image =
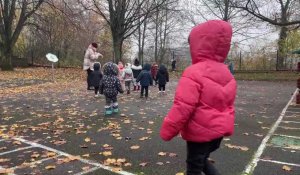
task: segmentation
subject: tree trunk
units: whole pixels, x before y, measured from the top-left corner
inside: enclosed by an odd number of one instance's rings
[[[146,34],[147,24],[147,20],[148,19],[146,19],[143,24],[142,40],[141,43],[141,62],[143,66],[144,60],[144,50],[145,42]],[[145,17],[147,18],[147,16]]]
[[[230,6],[229,1],[231,0],[224,0],[225,5],[224,14],[223,20],[225,21],[229,21],[229,4]]]
[[[123,42],[120,38],[114,37],[113,42],[114,58],[113,62],[114,61],[115,63],[119,63],[117,62],[122,61],[122,46]]]
[[[13,71],[12,58],[12,49],[10,47],[8,48],[3,51],[2,50],[3,54],[1,54],[2,58],[1,59],[1,70],[4,71]]]
[[[154,55],[155,59],[155,62],[157,62],[158,56],[158,32],[159,18],[158,20],[159,16],[159,11],[157,10],[156,14],[155,23],[156,27],[155,32],[155,47],[154,45],[155,49],[154,47],[155,51],[155,57]]]
[[[279,36],[278,45],[278,60],[277,65],[278,63],[277,68],[280,70],[285,69],[284,63],[285,57],[284,44],[285,40],[287,37],[288,28],[286,27],[281,27]]]

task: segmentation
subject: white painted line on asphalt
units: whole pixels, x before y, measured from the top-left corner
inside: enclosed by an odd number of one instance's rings
[[[68,153],[57,150],[44,145],[23,139],[24,138],[13,137],[12,139],[28,144],[33,146],[34,147],[38,147],[49,151],[54,152],[60,155],[62,155],[67,157],[74,156]],[[102,164],[89,160],[81,158],[78,159],[78,160],[84,163],[92,165],[99,168],[92,170],[95,171],[98,169],[104,169],[118,174],[125,175],[135,175],[129,172],[123,171],[114,172],[112,167],[106,166]],[[82,173],[84,173],[83,171]]]
[[[265,136],[260,145],[258,148],[258,149],[254,155],[253,159],[249,163],[246,167],[243,173],[245,174],[249,174],[253,173],[254,170],[257,165],[258,162],[262,154],[266,147],[267,143],[272,135],[273,135],[275,131],[279,125],[283,118],[287,109],[292,102],[298,91],[298,89],[296,89],[291,98],[287,104],[282,111],[279,117],[275,123],[269,131],[267,135]]]
[[[293,145],[291,146],[281,146],[271,145],[272,144],[266,146],[277,148],[286,149],[295,150],[293,151],[297,150],[300,150],[300,146]]]
[[[278,164],[287,165],[291,166],[300,167],[300,164],[298,164],[283,162],[279,161],[271,160],[260,159],[260,161],[267,162],[275,163]]]
[[[291,138],[300,139],[300,137],[296,136],[285,135],[279,134],[273,134],[277,136],[278,136]]]
[[[0,156],[11,153],[23,150],[29,149],[35,147],[33,146],[26,146],[28,147],[23,147],[13,150],[5,152],[1,152],[0,155]]]
[[[281,128],[287,130],[300,130],[300,128],[290,127],[282,126],[278,126],[278,128]]]
[[[299,114],[300,112],[292,111],[287,111],[285,112],[290,113]]]
[[[300,122],[298,121],[282,121],[282,123],[287,123],[285,124],[293,123],[300,124]]]

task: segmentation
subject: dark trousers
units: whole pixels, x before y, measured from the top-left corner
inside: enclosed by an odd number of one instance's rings
[[[159,85],[159,91],[165,91],[165,85]]]
[[[127,91],[130,93],[131,81],[125,81],[125,86]]]
[[[117,96],[111,97],[106,96],[105,98],[106,102],[106,107],[104,108],[108,108],[112,106],[113,107],[118,107]]]
[[[99,90],[99,85],[98,87],[93,87],[95,88],[94,91],[95,89],[95,94],[98,94]]]
[[[210,142],[201,143],[193,142],[187,142],[187,161],[186,159],[187,167],[187,175],[201,175],[202,172],[207,175],[220,175],[220,174],[214,166],[208,159],[210,155],[210,153],[214,151],[219,148],[222,138],[220,138],[214,140]]]
[[[148,87],[150,86],[142,86],[141,89],[141,97],[143,97],[144,93],[145,90],[145,97],[148,97],[148,92],[149,88]]]
[[[91,73],[93,72],[90,68],[88,69],[87,70],[87,89],[89,90],[91,86]]]

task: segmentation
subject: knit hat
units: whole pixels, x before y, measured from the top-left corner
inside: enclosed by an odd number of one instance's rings
[[[99,47],[98,46],[98,44],[96,43],[92,43],[92,46],[95,48]]]

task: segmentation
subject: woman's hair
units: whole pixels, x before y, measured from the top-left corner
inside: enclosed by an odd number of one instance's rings
[[[93,42],[91,45],[95,48],[99,47],[98,46],[98,44]]]

